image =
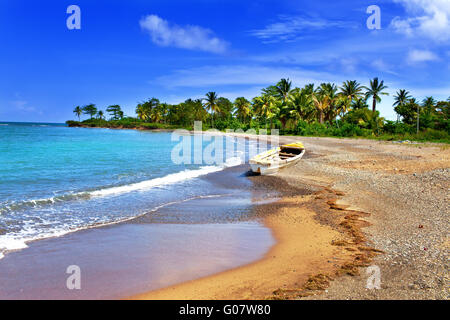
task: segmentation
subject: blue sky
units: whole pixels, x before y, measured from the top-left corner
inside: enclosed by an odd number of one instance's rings
[[[59,122],[74,118],[72,111],[75,106],[94,103],[103,110],[110,104],[120,104],[128,115],[133,115],[136,104],[144,99],[155,97],[170,103],[178,103],[190,97],[199,98],[209,91],[215,91],[220,95],[233,99],[239,96],[251,98],[259,94],[261,89],[283,78],[290,78],[296,86],[329,81],[340,84],[347,79],[355,79],[366,85],[369,79],[378,76],[386,82],[390,96],[384,98],[379,108],[383,116],[389,119],[396,119],[392,107],[392,95],[399,89],[406,89],[419,99],[431,95],[439,99],[446,99],[450,94],[450,0],[373,0],[367,1],[291,0],[263,1],[207,0],[180,1],[168,0],[139,0],[117,1],[112,0],[34,1],[13,0],[0,2],[0,121],[26,121]],[[81,10],[81,30],[69,30],[66,26],[67,6],[77,4]],[[381,8],[381,30],[368,30],[366,8],[375,4]]]

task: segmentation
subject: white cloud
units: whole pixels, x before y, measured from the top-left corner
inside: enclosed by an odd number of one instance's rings
[[[261,39],[265,42],[276,42],[283,41],[288,42],[297,40],[302,32],[306,30],[319,30],[332,27],[349,27],[353,26],[351,23],[342,21],[330,21],[320,18],[309,19],[307,18],[296,16],[291,16],[281,15],[279,17],[279,21],[268,25],[262,29],[251,30],[249,33],[254,36]]]
[[[393,69],[391,65],[386,63],[383,59],[379,58],[372,61],[371,66],[377,70],[380,71],[388,73],[393,75],[397,75],[399,74],[392,70]]]
[[[238,97],[244,97],[248,99],[251,99],[261,94],[262,86],[255,86],[253,87],[249,87],[241,88],[234,90],[221,90],[213,89],[217,90],[220,97],[224,97],[229,99],[233,101]],[[171,104],[178,104],[190,98],[194,100],[197,99],[201,99],[205,98],[206,90],[199,88],[188,94],[167,95],[161,100]]]
[[[228,47],[228,43],[220,38],[214,36],[214,34],[211,30],[194,25],[180,26],[172,24],[156,15],[148,15],[140,20],[140,24],[141,28],[149,33],[154,43],[160,46],[166,47],[170,46],[187,49],[204,51],[216,53],[225,53]]]
[[[189,69],[178,70],[170,74],[157,78],[156,83],[161,84],[166,87],[170,88],[189,87],[196,87],[213,88],[219,86],[238,86],[247,85],[264,87],[276,83],[282,78],[290,78],[294,85],[304,85],[311,82],[318,83],[326,81],[331,81],[337,77],[332,74],[324,72],[318,72],[302,69],[290,67],[272,67],[260,66],[238,65],[228,66],[223,65],[219,66],[207,66]]]
[[[368,84],[369,77],[362,74],[353,77],[340,73],[336,74],[322,71],[313,71],[302,68],[292,67],[273,67],[257,65],[213,65],[202,67],[178,70],[156,79],[154,83],[162,86],[172,92],[176,92],[174,96],[166,96],[169,103],[178,103],[188,98],[202,98],[207,91],[216,91],[219,96],[223,96],[232,100],[239,96],[243,96],[250,99],[260,94],[262,88],[276,83],[282,78],[291,78],[293,86],[302,87],[310,82],[318,85],[323,82],[332,82],[340,86],[344,80],[353,79],[364,85]],[[392,106],[396,91],[400,88],[408,89],[413,95],[421,99],[427,95],[432,95],[439,99],[446,99],[450,93],[450,88],[437,85],[425,88],[412,86],[407,82],[397,82],[390,79],[384,79],[389,88],[385,90],[391,95],[382,98],[382,102],[376,107],[386,119],[395,120],[396,116]],[[373,63],[381,68],[390,66],[382,60]],[[185,96],[179,93],[186,92]]]
[[[439,60],[438,56],[432,52],[427,50],[411,50],[408,55],[408,62],[412,64],[424,62],[433,61]]]
[[[405,6],[407,13],[411,15],[411,16],[405,19],[398,17],[396,17],[392,20],[391,25],[395,30],[408,36],[413,36],[418,35],[431,38],[432,39],[439,42],[445,42],[450,40],[450,0],[394,0],[394,2],[400,3]]]
[[[450,95],[450,86],[434,86],[432,87],[409,87],[408,89],[414,97],[415,96],[419,101],[427,96],[432,96],[439,100],[446,100]]]
[[[358,60],[354,58],[345,57],[347,58],[341,58],[340,62],[343,69],[346,73],[350,73],[352,74],[356,72],[357,70],[358,64]]]
[[[29,105],[28,101],[27,101],[19,99],[17,100],[10,101],[11,103],[15,109],[21,112],[32,113],[37,113],[42,114],[42,111],[37,110],[35,107]]]

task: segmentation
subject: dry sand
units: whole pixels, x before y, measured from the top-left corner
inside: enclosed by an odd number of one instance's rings
[[[449,247],[449,225],[448,221],[450,149],[440,145],[404,145],[387,142],[348,139],[281,137],[281,143],[301,140],[307,149],[307,155],[297,166],[282,171],[275,177],[251,177],[255,184],[279,189],[284,196],[278,203],[256,207],[255,215],[264,219],[264,223],[273,230],[277,243],[261,261],[215,275],[134,297],[140,299],[449,299],[448,251]],[[374,264],[381,270],[381,290],[366,290],[367,276],[365,268]]]

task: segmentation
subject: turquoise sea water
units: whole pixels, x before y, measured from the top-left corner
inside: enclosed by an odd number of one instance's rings
[[[224,194],[220,189],[201,177],[209,173],[223,170],[227,165],[175,165],[171,159],[172,148],[179,142],[171,142],[171,133],[157,133],[127,130],[69,128],[63,125],[2,123],[0,127],[0,258],[10,251],[26,248],[29,241],[57,236],[78,230],[122,221],[139,216],[165,206],[191,199],[220,197]]]

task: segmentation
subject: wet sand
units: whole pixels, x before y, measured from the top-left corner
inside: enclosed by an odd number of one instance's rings
[[[115,226],[77,232],[60,238],[37,241],[24,250],[6,255],[0,266],[0,299],[120,299],[144,291],[152,290],[212,274],[251,262],[262,257],[272,243],[270,231],[255,223],[206,224],[182,225],[128,223]],[[69,276],[66,272],[69,265],[78,265],[81,270],[81,290],[67,290],[66,283]]]
[[[448,299],[448,236],[449,232],[448,215],[448,203],[450,152],[445,146],[431,144],[414,146],[385,142],[349,139],[280,137],[281,143],[303,140],[308,152],[304,159],[296,166],[282,171],[275,177],[251,177],[256,188],[277,188],[284,195],[281,200],[273,204],[258,206],[255,210],[255,215],[263,218],[266,225],[272,229],[278,243],[259,261],[212,276],[132,297],[138,299],[380,299]],[[366,288],[367,281],[366,266],[375,265],[381,269],[382,286],[380,290],[370,290]]]
[[[302,186],[289,184],[286,180],[275,177],[250,176],[254,190],[276,190],[283,197],[277,202],[254,206],[252,214],[253,218],[263,219],[265,225],[271,229],[277,242],[273,248],[259,261],[211,276],[143,294],[131,297],[133,299],[186,299],[190,300],[213,299],[283,299],[309,295],[317,287],[323,287],[336,276],[346,272],[351,272],[354,267],[355,252],[366,259],[368,251],[359,250],[365,238],[360,232],[358,215],[366,214],[352,211],[353,216],[346,229],[343,225],[349,212],[335,204],[338,192],[312,184]]]
[[[34,242],[25,250],[13,253],[0,260],[0,297],[15,299],[71,299],[88,298],[97,299],[130,297],[134,299],[449,299],[448,257],[450,164],[450,149],[440,145],[402,145],[386,142],[348,139],[281,137],[281,143],[302,140],[308,151],[303,160],[293,167],[279,172],[275,177],[245,176],[249,166],[239,166],[205,177],[221,187],[223,199],[199,199],[169,207],[127,223],[77,232],[58,238]],[[85,281],[81,292],[70,292],[65,288],[66,266],[81,263]],[[365,267],[377,265],[381,271],[381,290],[366,290],[367,275]],[[248,205],[243,205],[242,199],[250,199]]]
[[[140,217],[126,222],[74,232],[61,237],[31,242],[23,250],[8,253],[0,262],[0,299],[118,299],[139,293],[164,287],[213,274],[250,263],[263,257],[274,242],[270,229],[262,225],[258,220],[250,219],[253,204],[257,202],[268,202],[267,193],[262,190],[251,191],[252,182],[245,178],[246,166],[240,166],[226,169],[200,178],[210,183],[214,196],[196,197],[167,205]],[[67,290],[66,281],[69,276],[66,272],[69,265],[78,265],[81,270],[81,290]]]

